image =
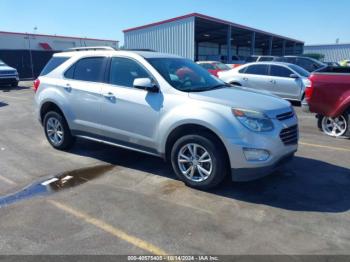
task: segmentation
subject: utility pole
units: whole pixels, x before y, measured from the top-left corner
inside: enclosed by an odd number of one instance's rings
[[[30,58],[30,62],[32,77],[33,80],[34,78],[34,69],[33,58],[31,44],[31,38],[35,39],[35,34],[37,29],[38,29],[36,25],[33,29],[33,36],[31,36],[28,32],[27,36],[28,34],[29,51]]]

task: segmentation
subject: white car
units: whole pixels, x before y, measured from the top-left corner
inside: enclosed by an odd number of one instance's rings
[[[259,62],[257,63],[250,63],[233,69],[228,71],[218,73],[218,77],[225,82],[231,84],[262,91],[266,91],[285,99],[299,101],[304,100],[305,88],[310,85],[309,76],[309,72],[298,66],[293,64],[274,62]]]
[[[19,77],[18,73],[16,69],[9,66],[1,60],[0,61],[0,85],[10,85],[14,87],[18,86],[19,78]]]

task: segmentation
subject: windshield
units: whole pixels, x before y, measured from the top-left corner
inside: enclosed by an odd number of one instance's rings
[[[288,66],[296,72],[303,77],[307,77],[307,79],[310,75],[310,73],[304,69],[296,65],[292,64]]]
[[[223,70],[230,70],[231,68],[225,64],[221,63],[217,63],[215,64],[218,69]]]
[[[199,92],[206,91],[227,86],[224,82],[213,76],[200,66],[190,60],[181,58],[150,58],[146,60],[162,75],[162,76],[169,84],[178,90],[186,92]]]

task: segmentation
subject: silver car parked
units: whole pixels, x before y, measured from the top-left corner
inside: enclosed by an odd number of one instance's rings
[[[219,72],[218,75],[220,79],[227,83],[246,87],[254,89],[267,91],[273,94],[289,100],[301,101],[304,99],[305,89],[310,83],[308,78],[310,73],[298,66],[293,64],[274,62],[259,62],[257,63],[250,63],[225,72]]]
[[[70,148],[77,137],[133,150],[160,157],[171,162],[174,171],[180,179],[190,186],[200,188],[211,188],[222,182],[226,175],[231,174],[234,181],[247,181],[269,174],[295,155],[298,145],[298,127],[297,118],[289,102],[272,96],[236,88],[232,88],[190,60],[172,55],[141,51],[125,51],[103,50],[95,48],[95,50],[81,50],[55,54],[34,85],[37,115],[44,128],[47,139],[54,148],[61,150]]]

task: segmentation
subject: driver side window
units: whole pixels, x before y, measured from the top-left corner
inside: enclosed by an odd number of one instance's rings
[[[126,58],[117,57],[113,57],[111,61],[109,80],[109,84],[127,87],[133,87],[133,83],[136,78],[150,78],[152,79],[146,70],[140,65],[136,62],[130,59]]]

